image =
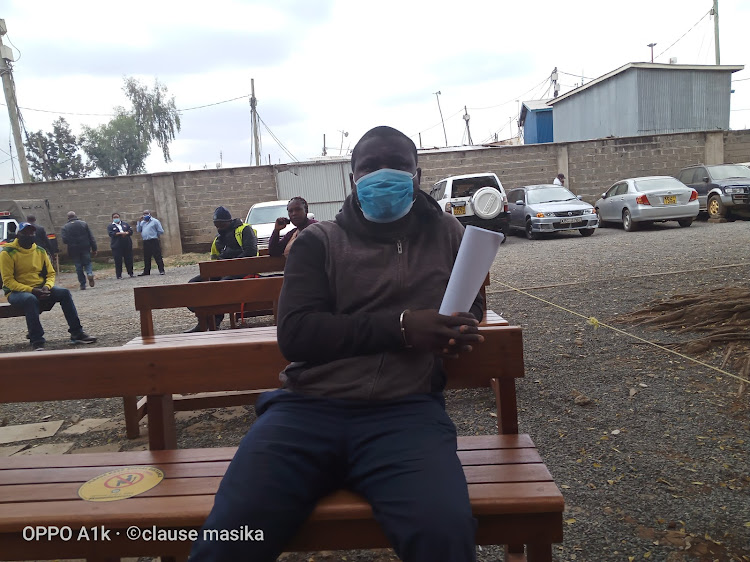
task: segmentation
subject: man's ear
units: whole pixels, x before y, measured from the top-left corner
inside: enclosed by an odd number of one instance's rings
[[[350,182],[350,188],[352,192],[352,193],[356,193],[356,187],[355,183],[353,179],[353,172],[350,172],[349,176]]]

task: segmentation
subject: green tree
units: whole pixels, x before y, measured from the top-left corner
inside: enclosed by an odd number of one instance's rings
[[[139,132],[139,128],[134,116],[118,108],[118,115],[108,123],[95,128],[84,127],[83,140],[83,149],[103,176],[131,175],[145,172],[145,161],[150,152],[149,142],[143,139]]]
[[[130,77],[125,79],[123,90],[133,105],[133,116],[137,126],[140,139],[148,143],[155,141],[162,150],[165,162],[171,161],[169,149],[170,142],[175,139],[176,132],[180,131],[181,126],[179,113],[175,104],[174,96],[169,98],[167,88],[156,79],[153,90],[142,84],[134,78]]]
[[[28,162],[36,181],[44,181],[88,177],[96,169],[92,163],[84,161],[81,154],[81,139],[73,134],[65,118],[61,117],[53,123],[53,131],[45,133],[41,130],[28,134],[25,143]]]

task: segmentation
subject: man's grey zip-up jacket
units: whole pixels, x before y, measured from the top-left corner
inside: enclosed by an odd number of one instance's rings
[[[446,383],[441,360],[429,352],[418,352],[405,346],[399,320],[403,310],[439,309],[465,228],[454,217],[442,211],[432,198],[420,191],[411,211],[398,230],[389,225],[371,223],[364,218],[354,197],[349,195],[335,221],[313,224],[301,231],[286,262],[283,286],[279,304],[278,340],[282,353],[292,363],[280,374],[285,389],[302,394],[349,400],[389,400],[412,394],[442,391]],[[470,312],[481,321],[484,301],[478,294]]]

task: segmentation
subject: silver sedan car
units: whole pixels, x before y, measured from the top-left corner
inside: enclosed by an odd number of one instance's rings
[[[510,222],[510,230],[522,230],[529,240],[538,238],[540,234],[566,230],[578,230],[583,237],[592,235],[598,225],[598,218],[593,207],[588,203],[582,202],[580,198],[563,186],[543,184],[527,186],[507,191],[511,217]]]
[[[671,176],[652,176],[626,179],[616,183],[594,204],[601,224],[608,222],[622,222],[625,231],[631,232],[638,228],[639,223],[647,223],[669,221],[677,221],[681,227],[689,227],[699,212],[698,193]]]

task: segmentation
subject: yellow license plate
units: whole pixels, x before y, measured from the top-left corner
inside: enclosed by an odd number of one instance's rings
[[[665,196],[664,199],[664,204],[676,204],[677,201],[676,196]]]
[[[466,211],[465,210],[465,205],[461,205],[463,206],[454,206],[453,209],[453,214],[456,215],[465,215]]]

